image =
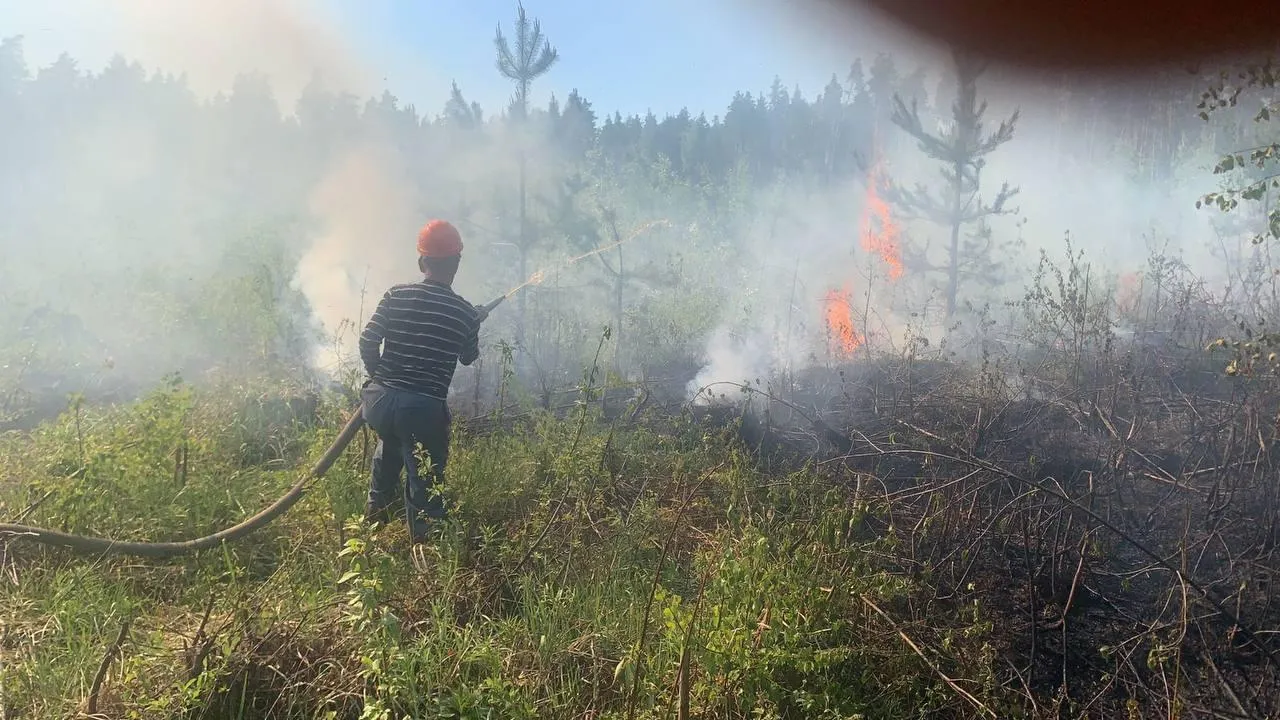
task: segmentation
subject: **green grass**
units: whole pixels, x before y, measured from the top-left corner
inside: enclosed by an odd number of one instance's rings
[[[99,695],[99,712],[126,718],[675,718],[683,698],[693,717],[744,718],[962,717],[973,712],[868,610],[864,597],[884,608],[910,600],[912,583],[886,563],[893,540],[865,529],[877,508],[835,479],[804,468],[784,476],[763,475],[735,441],[732,428],[703,427],[677,416],[612,427],[584,409],[560,420],[544,415],[521,427],[482,435],[456,434],[447,491],[456,519],[415,562],[400,522],[377,530],[360,524],[369,436],[358,438],[331,472],[284,518],[244,542],[172,563],[83,557],[11,543],[0,598],[4,661],[0,666],[0,697],[7,718],[71,717],[82,707],[102,657],[127,618],[133,627]],[[319,426],[281,424],[248,409],[272,407],[250,388],[193,389],[174,383],[125,408],[73,411],[29,436],[11,435],[0,441],[2,511],[8,519],[48,492],[27,520],[73,531],[152,540],[195,536],[234,522],[269,502],[330,442],[345,409],[325,403]],[[950,655],[978,654],[982,622],[975,617]],[[174,451],[189,448],[185,481]],[[979,677],[982,663],[970,662],[963,670]]]

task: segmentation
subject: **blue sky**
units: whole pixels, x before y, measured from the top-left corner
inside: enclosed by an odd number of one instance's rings
[[[733,0],[649,0],[640,3],[581,0],[528,0],[525,11],[538,20],[562,59],[534,90],[541,101],[554,91],[561,99],[574,86],[593,103],[598,112],[617,109],[624,113],[673,112],[684,106],[713,113],[722,112],[734,91],[767,89],[776,74],[790,86],[798,82],[807,94],[815,93],[834,71],[843,76],[855,53],[844,54],[836,47],[806,47],[797,28],[779,28],[775,18],[727,11]],[[509,98],[510,89],[495,71],[492,39],[499,21],[509,37],[515,21],[515,3],[509,0],[401,0],[371,4],[358,11],[353,4],[334,2],[356,42],[372,56],[387,56],[388,85],[411,92],[414,60],[434,68],[437,74],[457,79],[464,92],[489,109]]]
[[[777,74],[789,87],[798,84],[809,98],[816,94],[834,72],[843,77],[853,58],[892,48],[901,56],[902,38],[876,18],[856,18],[836,29],[829,14],[812,19],[822,0],[649,0],[637,3],[602,0],[526,0],[525,11],[542,22],[543,31],[562,56],[559,63],[533,90],[539,104],[554,93],[562,99],[574,87],[592,102],[599,115],[609,112],[666,114],[688,106],[693,112],[722,113],[735,90],[765,90]],[[451,80],[457,80],[467,98],[480,102],[488,114],[502,110],[512,90],[494,68],[493,36],[498,23],[509,36],[516,16],[516,0],[238,0],[280,5],[319,18],[375,77],[373,82],[430,115],[442,109]],[[47,64],[63,50],[82,60],[85,68],[96,69],[115,51],[147,61],[145,52],[126,26],[148,23],[152,45],[159,27],[174,23],[173,7],[198,13],[234,13],[235,2],[222,2],[218,10],[209,11],[211,0],[171,0],[162,12],[171,14],[158,21],[157,0],[34,0],[0,7],[0,35],[26,34],[28,54],[35,65]],[[223,17],[219,38],[204,37],[198,42],[234,47],[237,22]],[[220,54],[252,56],[252,48]],[[199,21],[192,20],[186,32],[199,32]],[[241,41],[261,46],[263,35]]]

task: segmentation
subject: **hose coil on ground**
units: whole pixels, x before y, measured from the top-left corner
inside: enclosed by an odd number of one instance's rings
[[[313,480],[320,478],[330,469],[365,423],[362,409],[357,407],[338,436],[307,474],[296,482],[288,491],[273,503],[256,514],[233,526],[207,536],[184,541],[166,542],[134,542],[71,534],[50,529],[18,524],[0,524],[0,537],[8,539],[23,539],[45,545],[65,547],[82,554],[119,554],[151,558],[169,558],[187,555],[238,540],[266,526],[297,503]]]

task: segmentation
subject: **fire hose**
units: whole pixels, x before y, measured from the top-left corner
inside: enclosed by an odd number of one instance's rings
[[[266,526],[296,504],[312,481],[319,479],[330,469],[365,424],[363,408],[357,408],[351,415],[341,432],[307,474],[292,485],[287,492],[273,503],[256,514],[233,526],[203,537],[184,541],[164,542],[135,542],[72,534],[51,529],[19,524],[0,523],[0,537],[18,538],[32,541],[44,545],[65,547],[82,554],[119,554],[152,558],[168,558],[185,555],[217,547],[225,543],[236,541]],[[513,290],[478,308],[483,319],[515,290]]]
[[[307,475],[300,479],[281,497],[265,509],[238,524],[207,536],[185,541],[163,542],[135,542],[80,535],[20,524],[0,523],[0,538],[21,538],[45,545],[65,547],[82,554],[105,554],[112,553],[151,558],[167,558],[190,554],[238,540],[267,525],[295,505],[312,481],[320,478],[330,469],[365,423],[362,408],[356,408],[342,431]],[[486,304],[476,308],[483,320],[506,299],[527,286],[539,284],[545,276],[545,271],[539,270],[524,282]],[[566,267],[620,245],[638,236],[649,228],[667,223],[663,220],[645,224],[630,236],[570,259],[564,263]]]

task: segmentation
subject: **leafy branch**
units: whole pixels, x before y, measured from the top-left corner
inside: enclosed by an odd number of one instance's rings
[[[1213,174],[1243,176],[1232,188],[1203,195],[1196,203],[1197,208],[1212,206],[1225,213],[1237,210],[1242,202],[1264,204],[1266,231],[1253,236],[1253,244],[1260,244],[1269,238],[1280,239],[1280,210],[1270,207],[1270,191],[1280,188],[1280,172],[1265,172],[1280,160],[1280,143],[1268,140],[1249,147],[1223,154],[1213,169]],[[1230,84],[1232,79],[1230,71],[1221,71],[1217,83],[1203,92],[1197,106],[1201,120],[1209,121],[1211,114],[1224,109],[1237,107],[1244,90],[1263,92],[1276,89],[1280,74],[1269,57],[1264,63],[1247,65],[1235,74],[1235,84]],[[1275,99],[1265,99],[1253,118],[1255,124],[1266,123],[1280,106]]]

